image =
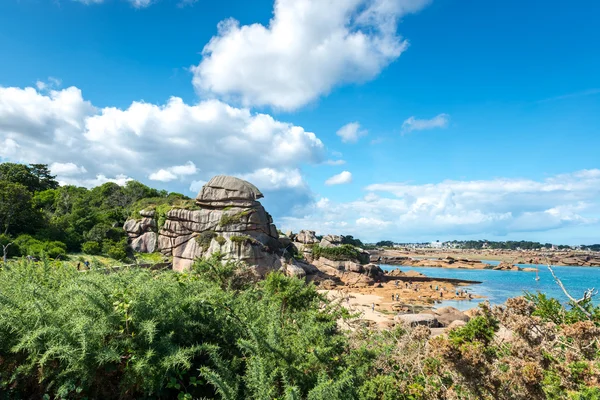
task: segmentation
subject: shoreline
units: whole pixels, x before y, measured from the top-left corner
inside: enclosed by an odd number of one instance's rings
[[[530,251],[486,250],[451,250],[425,249],[419,250],[397,249],[385,249],[383,250],[370,250],[371,262],[388,265],[399,266],[431,267],[448,268],[493,269],[497,266],[484,263],[488,261],[494,261],[504,265],[516,266],[521,265],[546,265],[546,261],[550,261],[552,266],[600,268],[600,254],[592,253],[581,253],[567,252],[548,255]],[[529,269],[520,267],[522,271]],[[536,269],[530,268],[530,272]]]

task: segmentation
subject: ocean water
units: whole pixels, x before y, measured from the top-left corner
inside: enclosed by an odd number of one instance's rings
[[[491,304],[501,304],[511,297],[521,296],[526,292],[541,292],[566,304],[568,299],[554,280],[550,272],[545,265],[530,265],[516,264],[524,268],[539,268],[539,281],[535,281],[535,272],[457,269],[380,265],[383,270],[392,270],[398,268],[403,271],[413,270],[430,277],[450,278],[479,281],[483,283],[462,287],[475,294],[486,296],[486,299],[458,300],[449,300],[437,305],[436,307],[451,306],[461,310],[466,310],[477,306],[479,302],[489,300]],[[600,289],[600,267],[580,267],[552,266],[555,273],[573,297],[581,298],[585,290],[592,288]],[[498,265],[498,261],[484,260],[487,264]],[[600,304],[600,295],[594,298],[594,304]]]

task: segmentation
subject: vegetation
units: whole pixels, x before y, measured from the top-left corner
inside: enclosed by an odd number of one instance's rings
[[[353,246],[348,244],[344,244],[336,247],[322,247],[318,245],[312,246],[312,253],[314,258],[317,259],[321,257],[336,261],[355,261],[360,259],[360,252]]]
[[[195,239],[197,243],[200,247],[202,251],[204,251],[209,248],[213,238],[216,238],[218,235],[213,231],[204,231],[199,234]]]
[[[110,182],[89,190],[85,188],[72,186],[59,186],[46,165],[36,164],[28,165],[9,163],[0,163],[0,230],[2,245],[10,244],[8,257],[28,256],[39,257],[45,255],[51,258],[64,258],[66,254],[81,251],[90,255],[105,255],[118,260],[123,260],[131,255],[122,226],[129,216],[141,217],[139,213],[142,209],[154,210],[159,227],[163,225],[168,211],[174,206],[189,209],[197,208],[194,201],[180,194],[153,189],[135,181],[129,181],[124,187]]]
[[[219,222],[219,226],[221,226],[221,227],[241,222],[243,217],[247,216],[254,212],[255,211],[251,209],[248,209],[244,210],[234,214],[230,214],[224,211]]]
[[[600,368],[600,310],[588,301],[582,305],[594,317],[590,320],[576,308],[566,307],[539,294],[509,300],[505,307],[484,307],[464,327],[453,330],[448,335],[431,339],[428,327],[402,327],[381,331],[358,327],[345,309],[324,299],[312,284],[274,272],[258,282],[251,269],[231,263],[223,263],[217,255],[209,261],[198,261],[188,273],[127,268],[108,273],[92,269],[81,273],[67,263],[18,261],[9,263],[0,272],[0,392],[7,398],[110,398],[339,399],[599,399]],[[498,336],[501,326],[513,333],[509,336]],[[339,328],[347,324],[355,327],[352,331]]]

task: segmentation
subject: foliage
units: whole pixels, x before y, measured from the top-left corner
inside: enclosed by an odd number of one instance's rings
[[[540,296],[510,299],[505,306],[491,308],[485,304],[465,326],[451,331],[448,335],[431,338],[429,328],[422,326],[375,330],[358,326],[345,309],[328,301],[309,283],[274,272],[259,282],[251,269],[224,260],[217,253],[209,260],[198,260],[187,273],[126,268],[108,274],[94,269],[82,273],[64,263],[17,261],[0,272],[0,390],[10,398],[121,398],[322,399],[504,399],[598,399],[600,319],[584,320],[572,310]],[[549,319],[549,311],[565,316],[559,325]],[[500,327],[513,333],[508,338],[499,336]],[[353,330],[343,331],[341,326],[353,326]]]
[[[317,259],[321,257],[336,261],[346,261],[353,260],[351,261],[359,260],[360,254],[358,250],[353,246],[348,244],[344,244],[339,246],[333,247],[322,247],[318,245],[314,245],[312,248],[312,253],[314,258]]]
[[[129,181],[123,186],[109,182],[89,190],[85,188],[72,186],[58,186],[46,165],[40,164],[27,165],[8,163],[0,163],[0,233],[7,233],[13,236],[28,234],[41,242],[53,242],[58,241],[65,244],[68,252],[79,252],[85,242],[96,241],[105,255],[109,252],[119,258],[123,257],[123,250],[121,244],[124,234],[121,228],[129,215],[135,215],[139,218],[139,210],[149,207],[157,210],[157,219],[159,227],[163,225],[168,211],[174,205],[190,209],[196,207],[194,201],[180,194],[156,190],[135,181]]]
[[[227,212],[223,212],[223,213],[219,222],[219,226],[225,226],[241,222],[243,217],[247,216],[254,212],[255,211],[251,209],[247,209],[234,214],[230,214]]]
[[[218,246],[223,246],[226,242],[226,241],[225,237],[218,235],[220,236],[215,237],[215,241],[220,245]]]
[[[94,241],[89,241],[84,243],[83,242],[82,249],[83,253],[91,255],[97,255],[101,254],[102,250],[101,246],[98,242]]]
[[[209,248],[213,238],[216,238],[218,235],[213,231],[202,231],[195,239],[197,243],[203,252]]]
[[[364,247],[364,243],[359,239],[357,238],[355,239],[352,235],[348,235],[346,236],[342,236],[342,244],[348,244],[357,247],[362,248]]]
[[[0,233],[8,234],[9,233],[17,233],[23,231],[23,228],[33,226],[36,222],[36,213],[32,206],[31,200],[32,198],[31,194],[26,187],[19,183],[15,183],[0,180]]]
[[[74,269],[47,262],[33,264],[22,261],[0,272],[0,378],[1,390],[16,398],[47,396],[61,398],[131,398],[150,397],[173,398],[178,396],[236,398],[282,397],[287,393],[298,393],[301,397],[320,398],[310,394],[323,392],[331,382],[349,382],[341,356],[345,349],[345,338],[336,328],[337,311],[321,308],[323,299],[312,286],[276,273],[257,285],[230,286],[237,268],[214,261],[207,267],[216,273],[212,275],[198,267],[202,273],[153,272],[139,269],[128,269],[108,274],[92,271],[78,272]],[[333,386],[337,399],[353,389],[347,384]]]
[[[375,244],[378,247],[393,247],[395,242],[387,240],[382,240],[384,241],[380,241]]]

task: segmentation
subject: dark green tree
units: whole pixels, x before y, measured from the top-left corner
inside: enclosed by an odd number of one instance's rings
[[[0,231],[6,234],[23,232],[28,227],[34,223],[36,216],[31,201],[32,197],[31,194],[24,185],[7,181],[0,181]]]

